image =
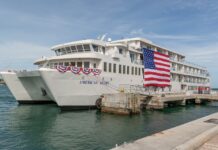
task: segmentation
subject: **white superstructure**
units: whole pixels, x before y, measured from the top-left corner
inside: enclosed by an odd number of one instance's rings
[[[206,68],[186,62],[184,55],[178,53],[154,44],[150,41],[142,38],[131,38],[114,41],[91,40],[83,40],[62,44],[52,47],[52,51],[54,51],[56,55],[48,58],[44,57],[36,61],[35,65],[39,65],[39,69],[35,71],[11,72],[3,72],[1,73],[6,83],[18,102],[45,102],[52,101],[62,108],[89,108],[95,106],[96,101],[102,94],[109,93],[116,93],[122,91],[127,91],[131,90],[130,87],[143,86],[143,55],[141,49],[144,47],[170,56],[171,62],[171,86],[165,89],[153,87],[145,88],[143,92],[181,92],[198,93],[209,92],[210,88],[210,79],[209,74]],[[56,68],[60,66],[68,66],[68,71],[61,73]],[[96,69],[101,71],[100,75],[95,75],[91,72]],[[72,73],[72,69],[80,69],[80,73]]]

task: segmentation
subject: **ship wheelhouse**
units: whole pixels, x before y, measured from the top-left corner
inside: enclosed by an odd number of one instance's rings
[[[101,57],[103,55],[105,55],[105,42],[94,40],[82,40],[84,41],[79,41],[70,43],[62,44],[64,45],[59,45],[52,47],[52,51],[54,51],[56,55],[57,56],[49,57],[51,58],[46,58],[44,57],[36,61],[34,64],[39,66],[39,68],[44,67],[52,68],[56,68],[58,65],[65,66],[72,66],[84,68],[99,68]]]

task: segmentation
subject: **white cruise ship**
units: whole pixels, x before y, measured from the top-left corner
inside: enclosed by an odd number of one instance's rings
[[[143,58],[142,48],[145,48],[169,55],[171,64],[171,78],[170,87],[165,88],[149,87],[143,88],[144,92],[154,92],[158,93],[165,92],[205,93],[210,91],[210,77],[206,68],[186,62],[184,55],[159,46],[143,38],[132,38],[113,41],[109,40],[108,41],[89,39],[87,40],[75,41],[54,46],[50,49],[57,55],[48,58],[44,57],[36,61],[34,64],[39,66],[38,70],[32,71],[12,71],[0,72],[3,78],[13,95],[19,103],[41,103],[54,102],[63,109],[84,109],[91,108],[96,106],[96,101],[100,98],[102,94],[124,92],[129,92],[130,87],[138,87],[143,86],[144,75]]]

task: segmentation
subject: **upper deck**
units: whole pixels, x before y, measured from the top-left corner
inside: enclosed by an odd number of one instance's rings
[[[90,39],[70,42],[68,43],[60,44],[52,47],[51,50],[55,52],[56,56],[55,56],[48,58],[42,58],[36,61],[35,64],[38,65],[43,63],[49,60],[49,61],[54,60],[59,61],[57,60],[71,59],[84,58],[101,59],[105,59],[106,57],[110,57],[114,59],[116,59],[120,61],[129,59],[132,63],[139,64],[143,65],[143,55],[141,49],[143,48],[147,48],[164,54],[168,54],[170,58],[173,67],[175,63],[178,67],[180,65],[206,71],[206,68],[185,61],[185,57],[184,55],[179,53],[160,46],[155,44],[152,42],[146,39],[142,38],[130,38],[128,39],[124,39],[112,41],[106,41]]]
[[[97,68],[101,70],[104,74],[109,76],[126,77],[135,79],[139,78],[141,80],[144,69],[143,62],[143,55],[142,48],[146,48],[160,53],[169,55],[171,64],[170,77],[171,75],[171,83],[176,85],[181,84],[182,89],[183,88],[188,86],[188,89],[198,89],[195,87],[201,86],[205,86],[209,87],[210,81],[210,76],[206,68],[190,63],[186,62],[184,55],[166,48],[157,45],[146,39],[140,38],[132,38],[128,39],[125,39],[113,41],[106,41],[90,39],[86,40],[75,41],[54,46],[50,49],[56,53],[56,55],[48,58],[44,57],[34,63],[40,67],[57,68],[57,66],[61,66],[74,67],[82,69],[86,68],[93,69]]]

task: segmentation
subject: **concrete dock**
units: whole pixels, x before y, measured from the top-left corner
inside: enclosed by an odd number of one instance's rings
[[[189,103],[201,104],[201,103],[205,102],[214,101],[218,101],[218,94],[196,94],[188,95],[184,93],[175,93],[165,94],[153,95],[149,95],[134,93],[118,93],[114,94],[105,94],[102,99],[102,103],[101,108],[102,112],[112,113],[117,114],[136,114],[140,113],[140,110],[144,108],[149,109],[163,109],[171,105],[180,105],[184,106]]]
[[[167,95],[156,96],[152,96],[147,106],[147,108],[158,109],[162,109],[168,105],[169,104],[175,103],[179,105],[185,105],[189,102],[194,102],[196,104],[201,104],[203,102],[214,101],[218,101],[218,94],[193,94],[189,95],[185,94],[165,94]]]
[[[202,145],[198,150],[218,150],[218,135],[217,135]]]
[[[139,95],[130,93],[119,93],[117,94],[110,94],[104,95],[103,99],[102,100],[102,104],[101,111],[103,112],[107,112],[117,114],[125,115],[132,114],[136,114],[140,113],[140,104],[142,99],[144,98]]]
[[[117,147],[112,150],[168,150],[192,150],[196,149],[205,150],[211,150],[218,147],[215,146],[218,146],[216,142],[217,140],[218,142],[218,113],[215,113],[210,115],[190,122],[170,129],[151,135],[135,141],[134,142],[125,144]]]

